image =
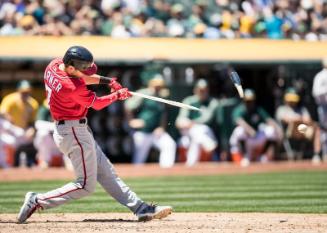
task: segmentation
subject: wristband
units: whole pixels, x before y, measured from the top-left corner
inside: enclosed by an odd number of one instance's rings
[[[113,79],[108,77],[100,76],[100,79],[99,84],[110,84]]]

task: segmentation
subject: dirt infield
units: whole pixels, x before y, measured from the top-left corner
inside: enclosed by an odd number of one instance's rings
[[[225,233],[274,232],[309,233],[326,232],[327,226],[327,214],[289,214],[267,213],[175,213],[163,220],[157,220],[145,223],[136,221],[136,217],[132,214],[120,213],[54,214],[50,214],[43,212],[40,214],[36,213],[28,220],[27,224],[16,224],[16,214],[0,214],[0,233],[14,232],[39,233],[53,232],[57,233],[76,232],[82,233],[87,232],[102,232],[119,233],[123,232],[180,233],[205,233],[216,232]],[[121,165],[115,165],[118,174],[122,177],[146,177],[180,175],[203,175],[226,174],[238,174],[272,172],[287,171],[322,170],[327,171],[327,163],[314,166],[309,162],[288,162],[264,164],[251,164],[249,167],[243,168],[237,165],[228,163],[203,163],[191,168],[186,167],[181,163],[170,169],[160,169],[156,164],[152,164],[143,166]],[[43,170],[34,168],[32,169],[14,169],[0,170],[0,181],[46,180],[71,179],[75,178],[73,172],[62,169],[51,169]]]
[[[178,164],[171,168],[167,169],[159,168],[157,164],[150,164],[137,166],[128,164],[116,164],[115,167],[119,176],[124,178],[143,177],[176,176],[174,175],[206,175],[229,174],[237,174],[260,173],[269,172],[292,171],[319,170],[327,170],[327,163],[323,163],[318,165],[314,165],[309,161],[300,161],[298,162],[283,162],[262,164],[254,163],[247,167],[240,167],[239,165],[230,163],[217,163],[213,162],[209,163],[201,163],[193,167],[187,167],[183,164]],[[62,168],[55,168],[43,170],[39,168],[33,168],[31,169],[23,168],[11,169],[0,170],[0,181],[16,181],[39,180],[65,180],[74,178],[74,174],[72,171],[68,171]]]
[[[282,233],[309,233],[326,232],[327,226],[327,215],[293,214],[246,213],[175,213],[167,218],[162,220],[156,220],[149,222],[137,222],[133,215],[124,213],[111,213],[105,214],[35,214],[29,219],[27,224],[16,224],[15,219],[16,215],[8,214],[4,214],[0,215],[0,233],[7,232],[46,233],[50,232],[61,233],[66,233],[77,232],[81,233],[88,232],[103,232],[118,233],[129,232],[162,233],[208,233],[212,232],[229,233],[246,233],[250,232],[271,233],[275,232]]]

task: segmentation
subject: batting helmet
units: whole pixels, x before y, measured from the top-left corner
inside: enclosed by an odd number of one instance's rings
[[[93,56],[91,52],[87,49],[85,47],[79,46],[71,46],[66,52],[63,58],[63,61],[66,66],[70,65],[74,67],[76,69],[82,71],[87,69],[90,68],[93,62]]]

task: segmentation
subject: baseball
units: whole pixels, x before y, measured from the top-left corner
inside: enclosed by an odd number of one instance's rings
[[[305,132],[307,129],[308,128],[306,124],[299,124],[297,128],[297,130],[301,133],[305,133]]]

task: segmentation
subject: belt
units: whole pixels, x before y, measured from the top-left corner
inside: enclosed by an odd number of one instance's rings
[[[82,119],[80,119],[79,122],[81,124],[85,124],[86,123],[86,119],[84,118]],[[64,125],[65,124],[65,120],[60,120],[59,122],[58,120],[58,125]]]

